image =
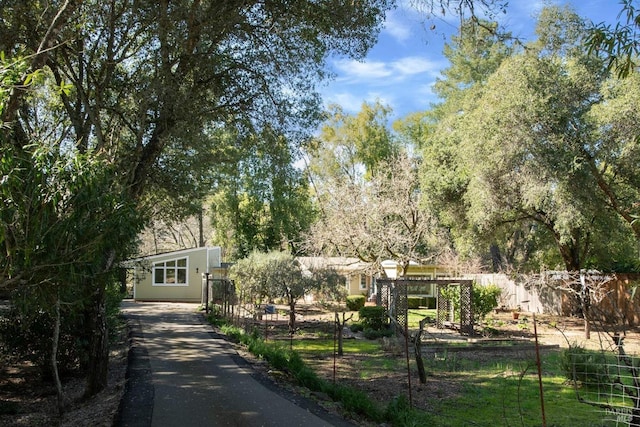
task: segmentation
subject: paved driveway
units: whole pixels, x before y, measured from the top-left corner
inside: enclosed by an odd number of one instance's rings
[[[286,397],[277,391],[277,386],[256,379],[256,374],[243,361],[226,341],[216,334],[196,311],[197,305],[174,303],[136,303],[126,300],[123,304],[123,311],[134,326],[132,356],[130,362],[130,374],[119,422],[119,426],[186,426],[302,426],[309,427],[339,425],[346,426],[350,424],[323,411],[315,405],[299,397]]]

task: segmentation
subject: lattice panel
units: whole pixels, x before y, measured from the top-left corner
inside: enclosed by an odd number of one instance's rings
[[[404,329],[408,321],[408,296],[415,293],[419,294],[426,293],[435,285],[437,315],[436,322],[438,328],[443,328],[454,322],[455,317],[461,322],[456,327],[463,334],[473,335],[473,321],[471,301],[473,281],[464,279],[437,279],[415,278],[400,278],[398,279],[377,279],[378,288],[377,303],[386,308],[389,316],[397,322],[398,327]],[[453,302],[444,295],[456,295],[448,291],[450,289],[459,290],[460,306],[460,313],[454,313]]]
[[[385,281],[386,282],[378,281],[378,286],[377,305],[382,306],[389,310],[390,303],[391,297],[390,293],[391,291],[391,282]]]
[[[459,284],[460,288],[460,329],[461,333],[464,333],[469,335],[473,335],[473,327],[472,304],[472,283],[471,282],[467,283],[463,283]]]
[[[450,322],[454,319],[451,319],[451,301],[443,295],[443,291],[449,288],[450,285],[439,284],[437,287],[437,309],[436,322],[437,328],[441,329],[445,327],[445,322]]]
[[[403,334],[407,326],[408,318],[408,302],[407,285],[403,286],[397,283],[394,289],[395,299],[395,319],[398,327]]]

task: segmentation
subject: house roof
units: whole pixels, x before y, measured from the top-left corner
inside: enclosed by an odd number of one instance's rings
[[[144,260],[149,260],[149,261],[170,255],[174,256],[185,255],[190,253],[204,250],[219,249],[221,250],[221,247],[217,246],[205,246],[201,247],[196,247],[163,252],[155,254],[141,256],[139,257],[126,260],[122,263],[124,267],[138,263]]]
[[[296,259],[301,263],[304,268],[311,270],[311,269],[328,268],[333,268],[344,273],[357,272],[365,270],[370,265],[357,258],[341,257],[297,257]]]

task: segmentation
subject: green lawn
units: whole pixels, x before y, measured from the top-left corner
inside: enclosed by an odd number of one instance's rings
[[[411,329],[419,329],[419,322],[425,318],[425,317],[429,317],[434,320],[436,319],[437,309],[408,309],[408,327]]]
[[[512,426],[531,427],[543,425],[537,371],[534,360],[511,360],[507,354],[499,358],[467,360],[461,355],[452,353],[438,358],[424,358],[428,375],[447,376],[458,391],[453,397],[446,397],[430,403],[434,411],[417,417],[413,422],[409,421],[406,425],[420,425],[427,420],[429,426]],[[616,422],[604,422],[602,410],[579,402],[573,388],[567,384],[560,367],[560,357],[558,352],[551,352],[544,355],[542,360],[546,426],[569,427],[614,426]],[[358,370],[360,378],[366,380],[371,374],[386,370],[395,372],[406,369],[404,358],[390,358],[385,356],[378,341],[358,340],[345,340],[344,350],[346,354],[353,353],[366,354],[370,356],[352,368]],[[332,339],[294,339],[293,347],[305,357],[333,355],[334,344]],[[424,317],[422,311],[414,316],[420,319]]]
[[[303,355],[332,355],[334,351],[334,342],[333,338],[329,339],[325,338],[321,338],[317,339],[293,339],[293,349]],[[356,340],[350,339],[352,340],[344,340],[343,347],[344,353],[355,353],[371,355],[380,354],[381,352],[381,348],[379,342],[371,340],[364,340],[360,339]]]
[[[537,371],[534,364],[525,362],[511,363],[506,360],[476,366],[471,369],[460,366],[454,378],[463,384],[462,392],[458,397],[437,402],[432,418],[433,426],[516,426],[531,427],[543,425]],[[579,402],[572,387],[566,384],[565,379],[562,375],[547,371],[543,377],[543,390],[546,426],[589,427],[616,425],[603,423],[603,414],[599,409]],[[543,365],[547,367],[557,363],[557,356],[552,354],[543,357]],[[433,371],[436,367],[432,364],[429,368]]]

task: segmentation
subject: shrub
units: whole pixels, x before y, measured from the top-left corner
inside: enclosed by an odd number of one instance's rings
[[[382,306],[370,306],[360,308],[359,313],[360,321],[364,329],[382,330],[387,328],[389,323],[386,308]]]
[[[394,335],[393,330],[389,327],[387,327],[383,329],[377,329],[365,328],[363,332],[363,336],[367,339],[372,340],[378,339],[384,337],[390,337]]]
[[[471,302],[474,322],[477,323],[484,319],[484,317],[497,307],[502,291],[498,286],[492,284],[485,286],[475,284],[472,289]],[[456,320],[459,320],[460,310],[460,287],[453,286],[446,289],[441,289],[441,296],[453,302],[454,311]]]
[[[611,382],[607,366],[606,356],[602,353],[588,350],[578,345],[570,345],[569,348],[563,350],[561,354],[561,366],[567,379],[571,381],[580,382],[586,386],[594,386]]]
[[[47,312],[39,309],[21,311],[14,307],[9,311],[4,319],[0,319],[0,345],[18,357],[26,359],[38,367],[44,378],[52,378],[51,358],[52,352],[53,333],[55,322],[54,316]],[[61,320],[57,359],[59,371],[62,376],[78,368],[79,363],[86,351],[87,343],[78,336],[77,331],[81,319],[65,307],[61,309]]]
[[[363,324],[359,322],[355,322],[350,325],[350,328],[351,332],[356,333],[364,330]]]
[[[472,293],[472,307],[475,323],[483,320],[485,316],[498,307],[499,299],[502,293],[502,289],[495,285],[491,284],[485,286],[474,286]]]
[[[423,297],[415,297],[411,296],[407,298],[407,305],[408,309],[417,309],[422,305],[423,301]]]
[[[364,307],[366,299],[364,295],[349,295],[346,300],[346,305],[348,310],[351,311],[357,311]]]
[[[425,306],[429,309],[435,309],[436,307],[436,298],[434,297],[425,297],[426,301]]]
[[[377,404],[370,399],[365,392],[345,386],[336,383],[327,389],[327,394],[333,399],[342,403],[343,406],[346,411],[363,416],[372,421],[376,422],[380,422],[384,420],[384,414]]]

